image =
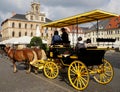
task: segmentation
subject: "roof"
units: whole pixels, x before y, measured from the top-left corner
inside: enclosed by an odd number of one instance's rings
[[[116,17],[112,18],[106,27],[107,29],[120,28],[120,16],[118,17]]]
[[[23,20],[27,20],[27,19],[24,14],[16,14],[9,19],[18,19]]]
[[[25,16],[25,14],[15,14],[15,15],[8,19],[4,20],[1,24],[2,25],[7,21],[10,19],[11,20],[19,20],[28,21],[28,20]],[[46,19],[45,17],[46,23],[51,22],[53,21],[47,18]]]
[[[119,15],[107,12],[100,10],[95,10],[88,12],[84,13],[69,17],[61,19],[62,20],[57,20],[43,25],[43,27],[63,27],[71,25],[80,24],[94,21],[99,20],[101,20],[113,17],[117,16]]]
[[[102,29],[106,29],[106,27],[108,24],[110,20],[111,19],[105,19],[107,20],[102,20],[99,22],[98,23],[99,27],[102,27]],[[90,30],[97,30],[97,23],[91,27]]]

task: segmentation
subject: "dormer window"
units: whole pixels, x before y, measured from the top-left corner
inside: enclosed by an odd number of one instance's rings
[[[31,16],[31,20],[33,20],[33,16]]]
[[[41,21],[44,21],[44,17],[41,17]]]
[[[111,24],[109,24],[109,28],[111,28]]]
[[[119,24],[118,22],[117,27],[120,28],[120,23]]]

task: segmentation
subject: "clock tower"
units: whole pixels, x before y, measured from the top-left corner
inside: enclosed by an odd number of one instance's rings
[[[40,12],[40,3],[33,2],[31,5],[31,9],[32,7],[31,12],[33,12],[35,14],[39,14]]]
[[[44,13],[40,13],[40,3],[34,0],[31,4],[31,9],[28,13],[27,11],[26,17],[28,20],[33,21],[45,22],[45,14]]]

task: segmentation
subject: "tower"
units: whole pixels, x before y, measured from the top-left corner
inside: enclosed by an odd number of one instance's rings
[[[35,14],[39,14],[40,12],[40,3],[34,1],[33,3],[32,1],[31,8],[31,12]]]
[[[40,13],[40,2],[36,1],[38,0],[33,0],[33,2],[31,4],[31,8],[29,12],[27,12],[26,17],[28,20],[33,21],[45,22],[45,14],[44,13]]]

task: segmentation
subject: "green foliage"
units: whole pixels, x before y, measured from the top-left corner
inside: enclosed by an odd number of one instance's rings
[[[38,46],[46,51],[48,50],[48,48],[47,44],[43,44],[42,41],[43,40],[39,37],[33,37],[31,40],[30,45],[29,43],[28,47],[34,46]]]
[[[43,42],[42,44],[42,39],[39,37],[34,37],[31,39],[30,46],[38,46],[42,48]]]

